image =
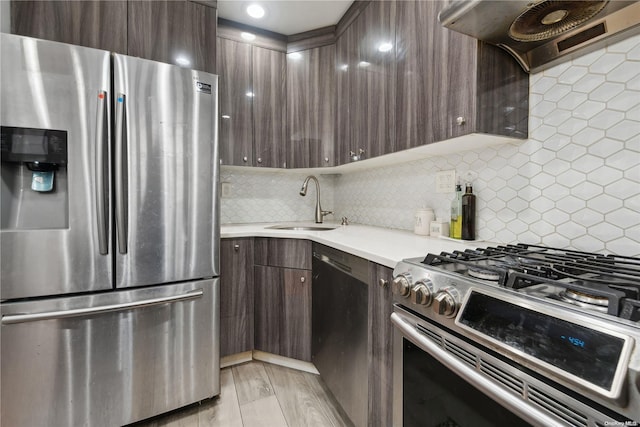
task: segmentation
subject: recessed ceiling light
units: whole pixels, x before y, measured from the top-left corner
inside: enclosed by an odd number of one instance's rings
[[[242,38],[249,41],[253,41],[256,37],[254,34],[246,32],[242,32],[241,35]]]
[[[383,42],[378,46],[378,50],[381,52],[387,52],[393,49],[393,44],[389,42]]]
[[[191,63],[191,61],[187,58],[183,56],[180,56],[175,58],[175,61],[177,65],[185,67],[190,65]]]
[[[349,67],[348,64],[344,64],[340,66],[339,69],[343,71],[347,71]]]
[[[246,96],[251,98],[255,96],[253,92],[249,91],[250,92],[246,92],[245,96],[246,94]]]
[[[230,116],[228,115],[222,115],[221,117],[224,119],[230,119]]]
[[[297,60],[302,58],[302,54],[298,52],[293,52],[295,53],[290,53],[288,56],[290,59]]]
[[[358,63],[358,66],[361,67],[367,67],[371,65],[370,63],[365,61],[362,61]]]
[[[249,16],[253,18],[259,19],[263,17],[265,15],[265,11],[264,8],[257,4],[252,4],[248,6],[246,10]]]

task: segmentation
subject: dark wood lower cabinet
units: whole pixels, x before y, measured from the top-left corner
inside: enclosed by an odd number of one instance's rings
[[[284,268],[268,266],[255,266],[255,277],[255,349],[291,358],[307,361],[311,361],[311,271],[307,270]]]
[[[253,238],[243,238],[239,239],[221,239],[220,272],[220,353],[221,357],[252,350],[254,338],[253,330],[254,318],[254,273],[253,269],[254,259],[254,251]]]
[[[221,240],[221,357],[254,349],[286,357],[310,362],[312,337],[312,274],[311,267],[312,245],[310,241],[293,239],[249,238]],[[392,297],[390,285],[393,271],[387,267],[369,262],[367,375],[368,379],[368,426],[392,426],[393,362],[393,328],[389,318],[392,312]]]
[[[393,327],[390,320],[390,316],[393,310],[392,301],[391,285],[393,269],[370,262],[369,273],[369,335],[368,339],[369,343],[368,361],[369,373],[368,416],[369,426],[379,426],[384,427],[392,425],[393,367]]]

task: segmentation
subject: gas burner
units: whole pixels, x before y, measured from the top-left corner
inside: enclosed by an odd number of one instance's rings
[[[640,259],[615,255],[607,255],[525,244],[517,244],[440,253],[427,255],[422,262],[427,268],[455,275],[482,280],[488,285],[507,288],[523,294],[530,294],[538,298],[544,297],[569,303],[586,310],[593,310],[613,316],[636,321],[640,318]]]
[[[605,297],[593,295],[569,289],[560,292],[559,295],[561,300],[580,307],[583,308],[606,313],[608,313],[609,299]]]
[[[497,282],[500,278],[499,274],[495,272],[477,268],[469,267],[467,270],[468,274],[473,277],[478,279]]]

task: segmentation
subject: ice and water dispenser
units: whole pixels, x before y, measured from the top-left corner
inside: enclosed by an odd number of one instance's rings
[[[67,171],[67,132],[62,130],[37,129],[2,126],[1,131],[1,216],[0,225],[3,230],[68,228],[69,214]]]

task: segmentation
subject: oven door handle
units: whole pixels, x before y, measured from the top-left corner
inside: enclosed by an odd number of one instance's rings
[[[391,321],[404,337],[429,354],[449,369],[491,398],[526,421],[534,425],[549,427],[564,427],[567,425],[560,422],[534,407],[513,394],[506,391],[472,368],[450,355],[436,344],[416,330],[415,326],[407,322],[397,313],[392,313]]]

